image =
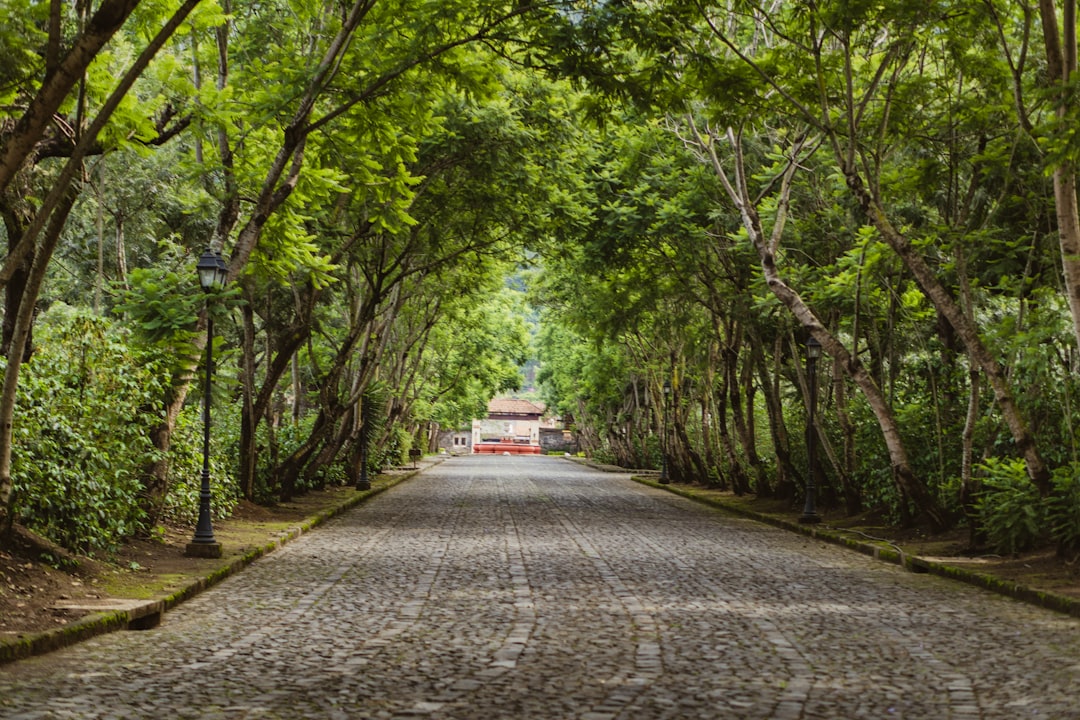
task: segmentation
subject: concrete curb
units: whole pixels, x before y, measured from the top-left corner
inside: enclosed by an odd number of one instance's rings
[[[901,566],[915,573],[927,573],[973,585],[1023,602],[1080,618],[1080,600],[1027,586],[983,573],[906,553],[899,548],[886,542],[876,543],[857,540],[849,536],[845,530],[824,525],[805,525],[735,506],[714,497],[702,495],[691,488],[661,484],[649,476],[632,474],[633,480],[739,516],[850,549],[882,561]],[[624,468],[618,472],[628,473]]]
[[[157,627],[164,613],[245,568],[255,561],[303,535],[334,517],[411,478],[420,472],[442,461],[443,457],[430,457],[428,462],[419,467],[397,475],[390,476],[386,483],[370,490],[358,492],[339,504],[310,517],[263,545],[254,548],[243,555],[215,568],[208,573],[170,595],[143,602],[126,601],[122,609],[93,613],[61,627],[42,632],[0,639],[0,665],[53,651],[99,635],[123,629],[139,630]]]

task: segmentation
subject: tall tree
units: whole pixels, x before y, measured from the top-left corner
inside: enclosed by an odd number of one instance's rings
[[[9,236],[9,251],[0,279],[6,284],[18,273],[19,293],[7,292],[5,314],[14,317],[14,322],[4,321],[12,334],[4,342],[7,358],[0,401],[0,527],[7,526],[11,495],[11,460],[16,392],[20,367],[25,356],[35,312],[35,305],[54,251],[78,191],[71,183],[82,169],[84,158],[93,151],[101,151],[97,142],[130,90],[157,54],[201,0],[187,0],[163,19],[136,57],[114,83],[91,121],[87,122],[85,103],[76,103],[70,151],[58,178],[54,179],[40,206],[16,237]],[[5,138],[0,165],[0,192],[5,192],[14,176],[41,141],[54,111],[81,79],[90,61],[124,22],[137,3],[131,2],[106,2],[79,36],[72,50],[54,66],[52,61],[60,40],[54,35],[48,45],[46,73],[39,90],[11,133]],[[51,24],[50,32],[61,32],[60,25]],[[41,232],[45,235],[39,247],[37,241]],[[17,226],[8,222],[8,230]]]
[[[1077,69],[1077,10],[1075,0],[1063,0],[1059,3],[1049,0],[1039,0],[1038,8],[1041,19],[1046,57],[1046,80],[1054,92],[1053,104],[1057,122],[1058,134],[1049,162],[1053,174],[1058,236],[1060,245],[1066,292],[1072,317],[1074,335],[1080,347],[1080,206],[1077,199],[1077,161],[1076,148],[1067,140],[1073,133],[1070,127],[1076,120],[1075,98],[1072,87]],[[1019,108],[1023,119],[1025,110],[1021,104]]]
[[[857,12],[842,11],[838,5],[825,4],[808,13],[794,13],[782,8],[755,7],[750,17],[762,36],[776,40],[773,47],[748,46],[738,33],[747,29],[729,26],[725,16],[703,9],[704,17],[713,36],[736,58],[779,96],[790,113],[823,134],[852,196],[865,217],[903,262],[923,292],[963,344],[972,362],[982,368],[1019,454],[1024,457],[1030,480],[1044,493],[1050,492],[1050,472],[1040,453],[1026,417],[1017,404],[1004,368],[926,257],[894,220],[883,192],[888,146],[897,129],[893,113],[909,83],[914,90],[927,72],[938,66],[926,62],[927,51],[919,42],[921,27],[934,27],[950,18],[946,8],[904,4],[889,8],[863,7]],[[798,55],[800,66],[808,52],[813,64],[797,74],[786,72]]]

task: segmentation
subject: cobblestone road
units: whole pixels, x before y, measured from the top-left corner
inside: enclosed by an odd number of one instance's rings
[[[109,634],[63,651],[0,668],[0,718],[490,718],[595,720],[653,718],[1080,718],[1080,622],[939,578],[913,574],[804,537],[727,516],[619,476],[595,472],[561,459],[493,456],[451,459],[293,543],[168,614],[157,630]]]

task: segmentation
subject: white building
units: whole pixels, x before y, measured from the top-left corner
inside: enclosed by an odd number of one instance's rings
[[[496,398],[489,401],[487,418],[473,420],[472,441],[474,453],[482,443],[509,443],[536,446],[540,446],[540,430],[544,408],[527,400],[508,398]]]

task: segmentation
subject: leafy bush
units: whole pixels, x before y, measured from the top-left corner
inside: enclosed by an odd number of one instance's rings
[[[1047,500],[1047,518],[1053,540],[1057,542],[1062,554],[1073,555],[1080,553],[1080,463],[1074,463],[1058,468],[1054,471],[1052,479],[1054,490],[1052,495]]]
[[[265,423],[260,423],[257,429],[256,442],[256,469],[254,493],[254,501],[261,503],[272,503],[277,501],[281,490],[280,483],[274,476],[273,472],[277,464],[287,458],[299,448],[310,435],[316,418],[314,414],[308,414],[300,419],[298,423],[286,422],[270,431]],[[297,479],[296,492],[302,492],[325,481],[317,478],[311,481],[305,474]],[[233,436],[235,440],[232,446],[233,450],[239,449],[239,426],[238,423]],[[239,457],[235,457],[235,462],[239,464]]]
[[[201,405],[187,405],[179,416],[172,436],[169,457],[169,488],[162,512],[162,519],[194,527],[198,517],[199,498],[201,487],[203,458],[202,451],[202,435],[203,431]],[[220,433],[212,432],[209,461],[212,515],[216,518],[228,517],[235,508],[240,495],[238,483],[234,473],[229,471],[232,465],[219,448],[223,445],[230,445],[229,441],[215,442],[227,433]],[[212,421],[216,428],[217,418],[212,414]]]
[[[388,429],[385,442],[376,448],[372,448],[373,452],[371,454],[377,458],[377,467],[396,466],[405,465],[409,460],[409,452],[413,443],[413,439],[407,430],[400,424],[396,424]]]
[[[126,322],[138,334],[134,341],[140,345],[157,350],[162,358],[167,361],[166,370],[175,375],[185,375],[198,360],[198,353],[193,343],[195,336],[195,321],[206,301],[201,293],[192,292],[192,279],[169,270],[134,268],[127,279],[130,287],[117,289],[120,299],[116,310],[126,318]]]
[[[990,544],[999,552],[1013,554],[1033,547],[1047,539],[1047,509],[1037,490],[1028,478],[1023,460],[992,458],[978,467],[985,473],[982,491],[975,505],[979,520]]]
[[[141,530],[145,518],[138,505],[142,486],[139,472],[153,459],[155,451],[145,430],[156,420],[154,410],[162,394],[163,360],[153,353],[134,350],[126,343],[127,335],[105,320],[58,303],[40,317],[36,330],[37,350],[21,372],[13,455],[15,513],[21,522],[68,549],[83,552],[113,549],[121,540]]]
[[[605,443],[605,445],[594,450],[591,458],[598,463],[607,464],[615,464],[617,458],[612,450]]]

